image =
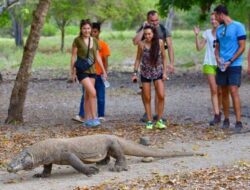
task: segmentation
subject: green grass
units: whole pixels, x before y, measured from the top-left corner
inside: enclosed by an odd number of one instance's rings
[[[41,37],[39,45],[38,50],[34,59],[32,70],[41,70],[51,69],[60,71],[69,69],[70,60],[71,54],[71,47],[73,40],[77,34],[75,35],[66,35],[65,40],[65,52],[63,53],[60,52],[60,35],[58,34],[57,36],[49,37]],[[109,68],[112,70],[132,70],[132,66],[134,62],[136,54],[136,47],[132,43],[132,39],[135,34],[135,31],[124,31],[120,32],[116,31],[103,31],[101,34],[101,38],[106,41],[109,45],[111,50],[111,55],[109,59]],[[192,67],[196,64],[202,64],[203,61],[204,51],[198,52],[196,51],[193,31],[182,31],[178,30],[172,32],[172,39],[174,48],[175,58],[175,63],[177,67],[184,69]],[[18,69],[21,61],[23,50],[14,46],[14,39],[0,38],[0,70]],[[244,55],[246,58],[246,53]]]

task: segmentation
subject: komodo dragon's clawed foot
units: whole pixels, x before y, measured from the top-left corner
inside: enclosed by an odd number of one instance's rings
[[[84,172],[84,174],[88,176],[89,177],[98,173],[99,173],[99,169],[93,166],[90,166],[89,168],[88,166]]]
[[[127,171],[128,171],[128,169],[126,165],[125,166],[123,165],[115,165],[114,167],[110,168],[110,171],[116,172]]]
[[[33,177],[38,178],[46,178],[50,176],[52,174],[44,173],[36,173],[38,174],[34,174]]]

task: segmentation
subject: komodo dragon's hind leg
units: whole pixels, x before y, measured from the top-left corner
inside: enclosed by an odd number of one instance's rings
[[[107,155],[104,159],[96,163],[98,165],[107,165],[110,161],[110,156]]]
[[[82,173],[88,176],[90,176],[94,174],[97,174],[99,171],[99,169],[93,166],[86,166],[75,154],[67,152],[66,152],[62,154],[62,159],[68,162],[73,168]]]
[[[49,165],[44,165],[44,169],[42,173],[38,173],[33,176],[34,177],[42,178],[49,177],[51,175],[52,165],[53,164],[47,164]]]
[[[112,142],[112,143],[109,148],[110,148],[109,152],[110,156],[111,156],[116,159],[116,160],[115,164],[113,168],[110,168],[111,171],[115,171],[118,172],[122,171],[126,171],[128,170],[125,156],[120,145],[117,141],[116,141]]]

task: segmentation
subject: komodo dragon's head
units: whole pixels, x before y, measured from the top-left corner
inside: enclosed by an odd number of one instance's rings
[[[29,170],[33,168],[33,160],[32,156],[27,152],[29,151],[24,150],[20,153],[14,158],[12,160],[9,164],[7,168],[7,171],[12,173],[15,172],[22,170]]]

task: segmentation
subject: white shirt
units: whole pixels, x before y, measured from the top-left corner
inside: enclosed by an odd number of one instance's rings
[[[215,65],[215,66],[217,65],[214,52],[215,48],[214,47],[213,48],[214,40],[216,40],[215,36],[213,36],[212,31],[211,29],[208,29],[203,32],[202,36],[206,41],[206,50],[203,64],[210,65]]]

